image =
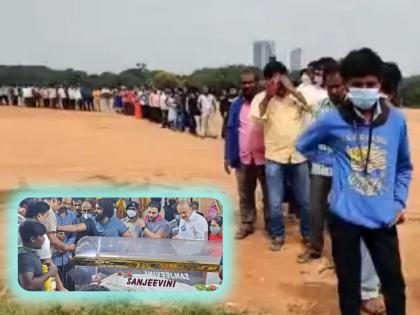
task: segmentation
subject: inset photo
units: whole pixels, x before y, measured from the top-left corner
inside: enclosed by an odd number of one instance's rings
[[[223,210],[220,201],[210,198],[126,198],[122,197],[110,198],[44,197],[46,198],[28,198],[20,201],[18,212],[18,283],[25,291],[137,291],[176,292],[215,291],[221,287],[223,279],[222,259],[223,237]]]

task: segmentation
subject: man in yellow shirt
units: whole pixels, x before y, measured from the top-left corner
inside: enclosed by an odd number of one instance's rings
[[[311,110],[302,94],[296,91],[288,76],[287,68],[281,63],[277,61],[270,61],[264,69],[264,75],[266,82],[266,90],[256,95],[251,104],[251,116],[254,121],[262,123],[264,128],[265,157],[266,161],[265,169],[270,218],[269,232],[272,239],[270,249],[275,251],[280,250],[285,240],[285,230],[282,209],[282,204],[284,200],[285,190],[284,183],[288,180],[291,184],[292,191],[301,214],[300,219],[300,232],[305,242],[309,234],[309,221],[308,217],[310,176],[308,162],[295,148],[295,143],[305,126],[305,122]]]
[[[94,109],[95,112],[99,112],[100,110],[100,106],[101,90],[97,88],[92,92],[92,93]]]

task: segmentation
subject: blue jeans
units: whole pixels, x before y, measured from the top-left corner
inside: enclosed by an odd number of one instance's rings
[[[184,121],[185,120],[184,113],[180,111],[177,114],[176,125],[176,129],[180,130],[184,130],[185,126]]]
[[[283,164],[267,160],[265,168],[266,176],[266,181],[268,193],[268,198],[270,222],[269,230],[272,237],[285,237],[285,230],[282,206],[285,195],[285,183],[287,179],[290,183],[292,192],[297,206],[300,211],[300,232],[303,237],[309,237],[309,207],[310,185],[310,174],[308,162],[297,164]]]
[[[362,300],[367,300],[375,298],[378,298],[379,294],[380,281],[375,268],[372,261],[370,254],[366,246],[364,241],[362,239],[361,244],[361,290]]]

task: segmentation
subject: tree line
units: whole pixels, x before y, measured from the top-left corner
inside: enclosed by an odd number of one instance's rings
[[[174,88],[184,86],[192,88],[200,88],[206,85],[212,92],[217,94],[232,87],[239,88],[239,78],[242,71],[246,68],[251,68],[245,65],[231,65],[223,67],[198,69],[189,75],[180,75],[162,70],[149,70],[145,64],[138,63],[135,68],[128,69],[119,73],[105,72],[98,74],[89,74],[84,71],[80,71],[72,69],[60,70],[51,69],[45,66],[16,65],[12,66],[0,66],[0,85],[23,85],[28,84],[40,86],[45,86],[62,84],[67,86],[81,84],[79,85],[95,88],[107,87],[114,88],[123,85],[127,87],[153,86],[159,89],[166,88]],[[401,94],[405,106],[410,107],[420,107],[420,76],[413,76],[404,79],[401,89]],[[253,68],[260,76],[261,74],[261,69]],[[298,78],[298,73],[292,73],[292,78]]]

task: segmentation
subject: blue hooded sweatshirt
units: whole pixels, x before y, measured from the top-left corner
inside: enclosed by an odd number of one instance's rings
[[[325,114],[304,132],[298,140],[296,146],[297,150],[310,159],[317,151],[318,145],[323,144],[329,146],[333,151],[333,181],[330,199],[330,210],[341,219],[354,224],[372,229],[390,226],[396,217],[397,213],[405,208],[412,172],[406,122],[402,113],[395,108],[391,108],[381,101],[378,105],[381,113],[368,126],[356,113],[351,104]]]

